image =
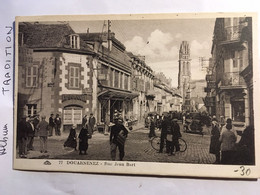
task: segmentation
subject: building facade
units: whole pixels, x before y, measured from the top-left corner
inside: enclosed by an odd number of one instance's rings
[[[73,124],[81,124],[83,115],[89,114],[95,110],[95,99],[96,99],[94,86],[96,81],[93,78],[93,58],[94,54],[90,48],[86,47],[77,34],[66,24],[52,24],[48,25],[44,24],[21,23],[19,26],[19,49],[18,102],[18,119],[23,115],[33,116],[37,114],[48,117],[52,114],[59,114],[62,119],[63,129],[67,129]]]
[[[138,96],[137,97],[133,99],[133,118],[138,120],[139,121],[143,121],[145,116],[150,112],[152,112],[156,110],[155,105],[156,107],[154,100],[155,96],[154,89],[154,74],[152,70],[145,62],[144,56],[136,56],[129,52],[128,54],[131,59],[132,71],[132,90],[133,92],[138,94]]]
[[[208,75],[208,81],[215,82],[215,90],[213,87],[212,93],[216,93],[212,96],[208,96],[208,98],[214,97],[216,94],[216,114],[219,119],[224,119],[231,118],[237,126],[243,126],[252,123],[253,114],[252,95],[253,94],[252,77],[252,22],[251,18],[243,17],[238,18],[218,18],[215,23],[213,43],[212,48],[212,57],[213,63],[212,70],[212,74]]]
[[[118,112],[125,119],[130,119],[133,115],[133,111],[134,107],[132,99],[138,96],[138,94],[132,92],[131,79],[132,81],[132,74],[131,59],[128,55],[123,44],[115,38],[115,33],[109,33],[107,41],[103,39],[103,33],[87,33],[85,34],[80,34],[80,36],[85,43],[91,46],[96,55],[94,66],[94,74],[97,80],[97,122],[100,124],[104,124],[108,125],[113,121],[114,117]]]

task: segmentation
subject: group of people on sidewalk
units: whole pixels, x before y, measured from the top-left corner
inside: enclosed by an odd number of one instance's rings
[[[41,117],[41,121],[40,122],[39,115],[32,117],[27,116],[23,116],[20,122],[18,123],[17,128],[17,138],[19,150],[19,157],[23,158],[27,158],[27,155],[30,150],[34,150],[34,146],[33,145],[35,136],[39,136],[40,138],[40,152],[43,153],[47,153],[47,139],[49,127],[49,124],[45,121],[46,117],[44,116]]]
[[[211,139],[210,144],[210,148],[209,152],[215,155],[216,159],[215,164],[254,164],[254,130],[253,126],[249,126],[245,128],[241,137],[240,141],[237,143],[238,136],[236,131],[232,123],[232,119],[228,118],[226,121],[226,124],[221,127],[217,121],[216,117],[213,117],[212,122]]]
[[[62,121],[59,115],[60,114],[56,114],[56,116],[54,119],[54,114],[51,114],[49,118],[49,136],[53,136],[53,131],[55,128],[55,134],[56,136],[60,136],[61,134],[61,130],[60,132]]]

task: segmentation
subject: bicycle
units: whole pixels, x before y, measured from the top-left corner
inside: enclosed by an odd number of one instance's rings
[[[156,136],[152,138],[151,143],[152,148],[156,150],[157,151],[161,150],[160,149],[160,137],[158,136]],[[181,138],[178,138],[180,148],[180,152],[185,152],[187,148],[187,144],[185,140]],[[164,146],[166,146],[166,140],[164,143]]]

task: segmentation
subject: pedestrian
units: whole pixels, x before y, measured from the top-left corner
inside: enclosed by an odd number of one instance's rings
[[[211,138],[210,143],[210,149],[209,151],[210,153],[215,155],[216,159],[214,163],[215,164],[219,164],[220,162],[220,140],[219,142],[220,134],[220,130],[219,125],[216,119],[216,118],[213,117],[212,122]]]
[[[173,129],[173,149],[172,149],[174,153],[174,149],[175,147],[175,151],[176,153],[180,151],[179,138],[183,136],[181,135],[180,131],[180,127],[178,123],[176,122],[179,121],[175,118],[174,120],[173,118],[173,125],[172,123]]]
[[[164,118],[162,122],[161,123],[161,127],[162,131],[161,129],[160,142],[160,148],[159,153],[162,153],[163,152],[164,144],[165,146],[165,141],[167,134],[167,126],[170,126],[170,121],[168,116],[164,116]]]
[[[25,116],[23,116],[21,120],[17,125],[17,136],[19,151],[19,157],[22,158],[27,158],[27,151],[26,147],[27,141],[28,127],[27,122],[28,118]]]
[[[155,121],[154,116],[152,116],[150,122],[150,128],[149,135],[148,135],[150,139],[151,139],[151,138],[156,136],[155,133]]]
[[[56,117],[54,121],[55,123],[55,134],[56,136],[60,136],[61,134],[60,135],[61,124],[62,122],[60,117],[59,114],[56,114]]]
[[[42,116],[41,119],[43,119],[39,122],[38,127],[38,135],[40,138],[40,152],[42,153],[44,153],[42,152],[47,153],[47,141],[49,126],[49,124],[45,121],[46,117],[47,116]]]
[[[89,119],[88,126],[89,124],[88,128],[89,126],[89,134],[92,135],[94,131],[94,128],[96,124],[96,120],[94,116],[93,117],[93,113],[91,113]]]
[[[27,141],[27,151],[32,150],[34,149],[33,145],[35,133],[35,129],[33,123],[34,118],[32,116],[27,122],[28,130],[28,132],[27,136],[28,134]]]
[[[237,150],[236,154],[237,160],[236,158],[236,163],[244,165],[254,165],[255,163],[255,156],[254,131],[254,126],[250,125],[251,126],[247,126],[243,132],[240,140],[237,146],[238,147]]]
[[[226,122],[226,125],[223,129],[220,136],[219,140],[221,143],[221,164],[233,164],[234,156],[235,145],[237,137],[236,136],[233,129],[232,128],[232,121],[229,117]]]
[[[174,155],[173,150],[174,149],[173,146],[173,135],[174,137],[173,125],[171,121],[170,122],[170,118],[168,124],[167,122],[166,132],[167,136],[166,134],[166,152],[168,155],[169,156]]]
[[[120,161],[122,161],[124,157],[125,153],[124,149],[125,145],[125,141],[128,134],[128,132],[124,125],[122,124],[123,122],[124,121],[120,118],[115,118],[114,123],[115,121],[115,126],[114,124],[111,128],[110,137],[110,143],[111,155],[111,159],[114,161],[116,158],[116,151],[118,146],[119,152]]]
[[[88,140],[90,135],[89,135],[88,131],[88,127],[86,125],[84,128],[83,126],[80,132],[78,137],[79,139],[79,155],[84,155],[82,154],[86,155],[87,154],[88,144]]]
[[[76,147],[77,147],[76,134],[76,129],[77,125],[75,124],[73,124],[71,129],[70,130],[69,136],[68,137],[64,144],[64,147],[74,148],[72,149],[77,150]]]
[[[82,128],[86,128],[87,124],[87,115],[84,115],[83,119],[82,117]]]
[[[53,129],[55,129],[54,115],[55,114],[51,114],[49,118],[49,136],[53,136]]]

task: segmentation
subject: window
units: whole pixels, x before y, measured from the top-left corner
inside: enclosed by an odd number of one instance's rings
[[[114,83],[114,87],[117,88],[119,87],[119,71],[115,71],[115,78]]]
[[[129,81],[128,83],[129,78],[128,80],[129,76],[128,75],[124,75],[126,76],[123,78],[125,78],[124,83],[124,89],[127,90],[128,90]]]
[[[81,124],[82,122],[82,108],[80,107],[75,106],[71,107],[68,107],[64,108],[63,124],[66,125],[77,124]]]
[[[70,38],[70,45],[72,49],[79,49],[80,47],[80,40],[78,35],[71,35]]]
[[[110,87],[114,87],[114,69],[111,68],[110,71]]]
[[[37,87],[38,85],[38,66],[36,65],[32,65],[34,66],[27,67],[26,70],[26,87]]]
[[[28,109],[27,115],[30,116],[35,116],[37,113],[37,104],[27,104],[27,111]]]
[[[80,78],[80,74],[79,67],[74,66],[70,66],[70,72],[69,83],[69,87],[72,88],[77,88],[81,87],[79,85]]]

